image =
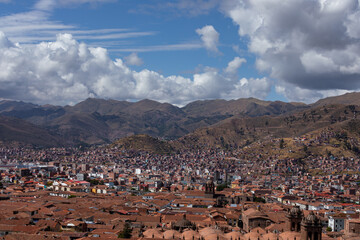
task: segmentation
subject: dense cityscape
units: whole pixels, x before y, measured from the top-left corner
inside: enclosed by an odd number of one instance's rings
[[[360,0],[46,0],[0,0],[0,240],[113,240],[117,239],[150,240],[360,240]]]
[[[115,239],[119,238],[200,239],[311,239],[305,237],[312,235],[312,239],[360,239],[360,159],[340,159],[330,156],[306,161],[307,169],[321,170],[319,174],[306,171],[303,164],[293,159],[282,159],[270,158],[263,160],[247,160],[238,158],[240,152],[229,152],[217,150],[199,151],[183,151],[170,155],[158,155],[145,152],[121,150],[113,146],[106,145],[88,148],[62,148],[36,149],[23,146],[4,147],[0,148],[1,168],[1,209],[3,214],[0,221],[0,232],[4,239]]]

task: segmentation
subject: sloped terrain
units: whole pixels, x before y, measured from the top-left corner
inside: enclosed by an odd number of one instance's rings
[[[195,148],[218,148],[228,150],[238,149],[257,141],[263,141],[274,138],[288,138],[301,136],[310,132],[344,122],[349,121],[354,118],[354,111],[359,111],[360,109],[358,106],[353,110],[351,106],[337,105],[331,105],[314,108],[284,116],[277,116],[245,117],[233,117],[206,128],[197,129],[196,131],[181,138],[177,141],[178,147]]]
[[[242,117],[255,116],[274,116],[299,110],[309,107],[303,104],[265,101],[252,98],[227,101],[221,100],[198,101],[190,104],[182,108],[166,103],[161,103],[147,99],[136,102],[131,102],[90,98],[73,106],[67,106],[63,107],[47,105],[41,106],[27,103],[11,101],[4,101],[0,102],[0,115],[19,118],[48,130],[53,134],[59,134],[66,140],[65,144],[99,144],[108,143],[127,136],[142,134],[173,140],[186,135],[200,128],[207,127],[234,116]]]
[[[63,139],[59,136],[50,134],[48,131],[32,124],[20,119],[10,117],[6,117],[0,116],[0,139],[2,142],[9,143],[13,142],[40,147],[60,146],[63,145]]]
[[[141,151],[159,154],[168,154],[173,153],[174,149],[170,144],[166,142],[152,137],[147,135],[133,135],[135,136],[126,137],[117,141],[115,141],[112,145],[111,143],[111,147],[116,147],[120,150],[128,150]]]

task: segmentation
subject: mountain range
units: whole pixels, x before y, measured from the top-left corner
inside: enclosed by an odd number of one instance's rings
[[[219,147],[224,148],[239,147],[269,136],[280,137],[288,137],[303,134],[341,122],[351,120],[357,109],[356,105],[360,105],[360,93],[355,92],[335,97],[322,99],[313,104],[295,103],[289,103],[278,101],[265,101],[253,98],[233,100],[215,100],[195,101],[183,107],[179,107],[166,103],[161,103],[150,100],[144,100],[133,102],[98,99],[90,98],[73,106],[64,106],[40,105],[15,101],[0,100],[0,142],[18,142],[42,147],[57,146],[72,146],[82,144],[105,144],[134,135],[145,134],[158,139],[171,140],[173,147]]]

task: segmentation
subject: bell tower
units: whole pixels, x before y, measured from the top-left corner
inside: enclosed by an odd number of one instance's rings
[[[205,194],[209,196],[207,197],[213,198],[215,194],[215,185],[213,181],[211,180],[209,180],[205,185]]]
[[[310,214],[305,218],[303,218],[303,220],[301,223],[301,240],[321,240],[322,238],[322,224],[319,218],[312,212],[310,212]]]
[[[288,213],[287,215],[286,215],[289,221],[289,230],[291,231],[300,232],[301,230],[301,222],[303,218],[304,215],[299,206],[294,206]]]

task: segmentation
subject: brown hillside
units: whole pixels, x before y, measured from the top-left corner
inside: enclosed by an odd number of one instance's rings
[[[240,148],[256,141],[263,141],[267,139],[278,138],[284,138],[300,136],[310,132],[342,122],[351,120],[354,116],[349,106],[337,105],[320,107],[299,112],[290,115],[273,117],[267,116],[248,118],[238,118],[234,117],[223,121],[210,127],[199,129],[193,133],[185,136],[177,141],[178,147],[197,148],[220,148],[230,150]]]
[[[6,143],[13,142],[17,142],[31,145],[39,147],[60,146],[65,145],[62,139],[58,136],[51,135],[48,131],[39,127],[29,123],[23,120],[9,117],[0,117],[0,140]]]
[[[132,136],[123,138],[119,140],[114,142],[111,146],[112,147],[116,147],[119,149],[124,150],[128,150],[140,151],[149,152],[157,154],[170,154],[174,150],[171,145],[166,142],[152,137],[147,135],[134,135]]]
[[[319,106],[336,104],[353,105],[360,105],[360,92],[355,92],[351,93],[347,93],[343,95],[332,97],[325,98],[320,100],[313,104],[311,105],[315,106]]]

